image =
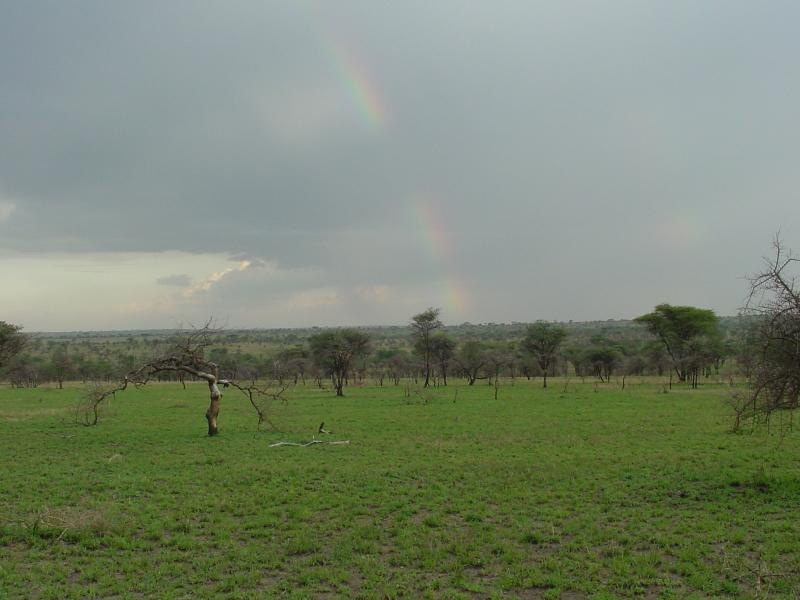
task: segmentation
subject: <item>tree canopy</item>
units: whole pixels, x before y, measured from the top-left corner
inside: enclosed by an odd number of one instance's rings
[[[27,338],[21,331],[23,327],[0,320],[0,370],[5,367],[10,359],[17,355],[25,346]]]
[[[440,375],[441,375],[443,384],[447,385],[448,366],[455,353],[456,347],[456,342],[444,332],[437,332],[429,338],[430,356],[438,362]]]
[[[522,341],[522,348],[535,359],[543,373],[543,387],[547,388],[547,373],[556,360],[558,350],[567,336],[567,330],[562,326],[553,324],[542,321],[538,321],[527,328],[525,336]]]
[[[647,330],[661,341],[671,359],[673,367],[680,381],[686,381],[688,376],[692,375],[692,382],[695,387],[697,382],[696,375],[703,362],[710,359],[720,341],[719,319],[712,310],[688,306],[675,306],[664,303],[656,306],[653,312],[637,317],[634,321],[645,326]]]
[[[442,323],[439,319],[440,309],[432,307],[412,317],[410,325],[412,327],[414,340],[414,348],[422,357],[424,361],[425,377],[424,387],[428,387],[430,383],[431,369],[431,356],[432,350],[431,337],[434,331],[442,327]]]
[[[317,365],[326,371],[333,381],[337,396],[343,396],[343,388],[351,369],[352,360],[366,353],[369,343],[369,335],[356,329],[338,329],[320,332],[309,339],[312,356]]]

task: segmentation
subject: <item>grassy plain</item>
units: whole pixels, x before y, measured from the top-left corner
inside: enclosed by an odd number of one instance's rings
[[[64,598],[333,597],[572,598],[799,597],[800,586],[800,433],[733,435],[724,402],[727,385],[659,393],[662,386],[646,383],[604,386],[554,383],[547,389],[519,380],[502,385],[497,400],[487,385],[447,387],[405,397],[404,387],[350,387],[344,399],[310,386],[291,389],[287,404],[276,404],[271,412],[278,431],[255,432],[255,418],[244,399],[229,391],[223,401],[220,437],[206,438],[204,386],[157,385],[120,394],[96,428],[74,425],[71,412],[81,389],[0,389],[0,463],[0,597]],[[333,439],[350,439],[351,445],[268,448],[271,442],[309,440],[323,419]]]

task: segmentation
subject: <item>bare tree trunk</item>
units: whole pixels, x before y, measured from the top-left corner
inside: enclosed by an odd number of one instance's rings
[[[220,408],[221,394],[216,381],[216,377],[212,376],[212,379],[208,379],[208,383],[210,394],[210,404],[206,414],[206,418],[208,422],[208,436],[218,435],[218,425],[217,421]]]
[[[347,380],[342,376],[334,376],[333,379],[334,385],[336,392],[336,396],[343,397],[343,387]]]

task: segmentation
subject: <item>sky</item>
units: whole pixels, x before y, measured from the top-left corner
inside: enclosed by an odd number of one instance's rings
[[[800,68],[800,2],[681,1],[422,1],[149,1],[0,1],[0,318],[33,331],[167,328],[214,319],[232,328],[402,324],[429,306],[440,307],[445,323],[620,319],[642,315],[658,303],[689,304],[735,315],[747,296],[746,276],[758,270],[778,230],[784,243],[800,251]]]

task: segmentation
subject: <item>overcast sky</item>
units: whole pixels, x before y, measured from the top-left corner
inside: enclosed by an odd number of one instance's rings
[[[745,275],[758,269],[778,228],[787,244],[800,251],[800,3],[792,1],[546,2],[386,1],[286,2],[0,1],[0,318],[34,330],[159,328],[215,317],[233,327],[398,324],[429,306],[440,306],[446,323],[633,318],[661,302],[695,305],[734,315],[746,293]]]

